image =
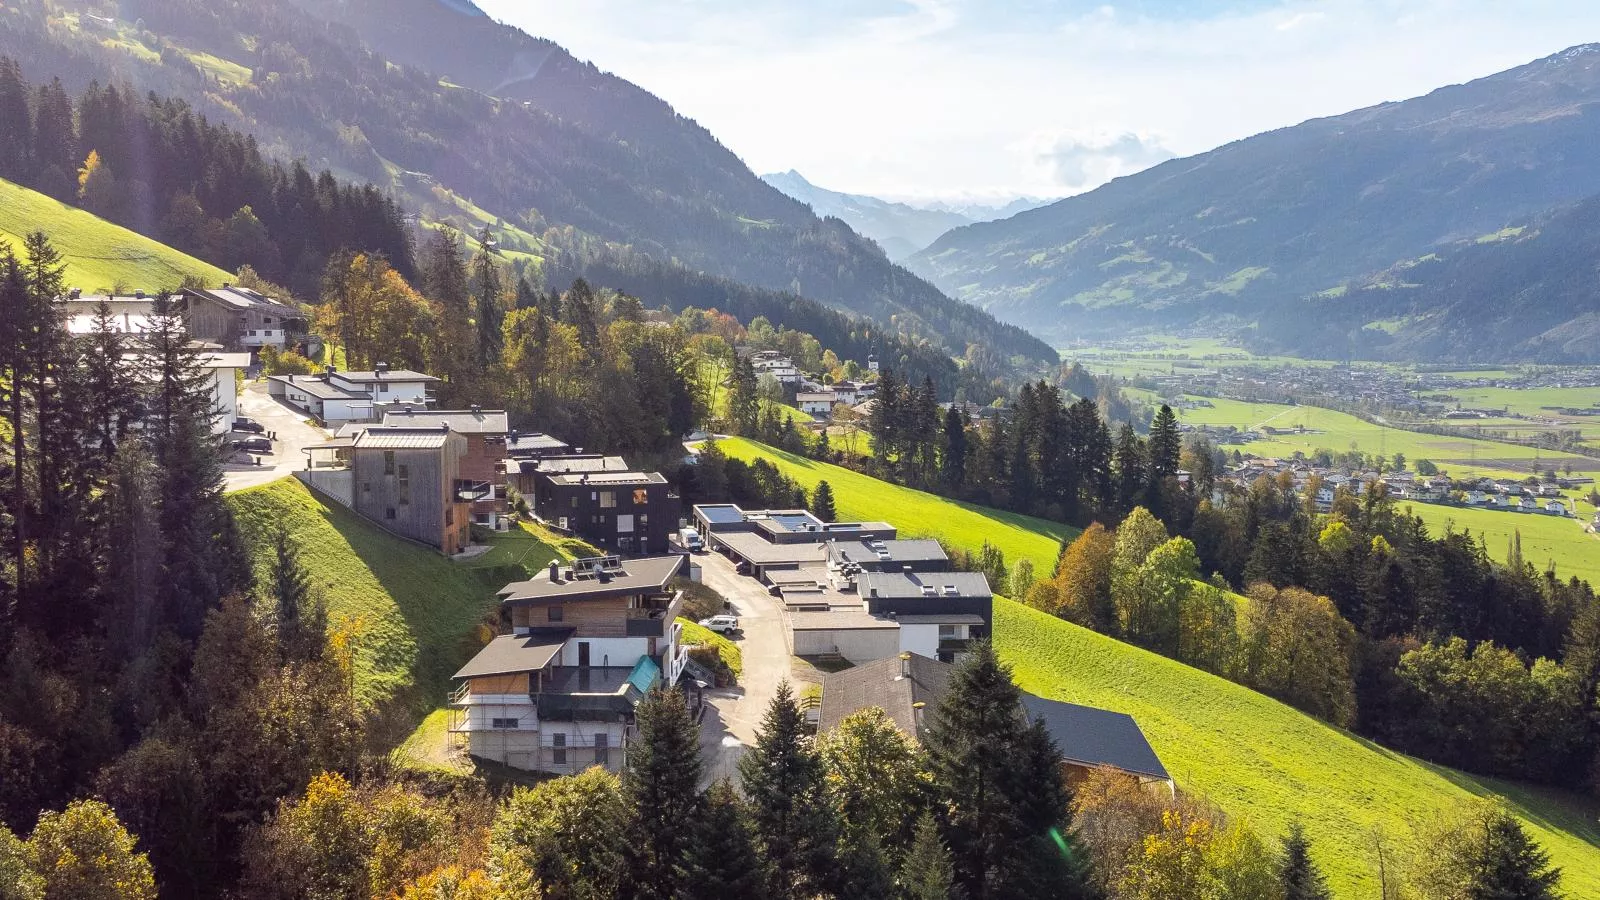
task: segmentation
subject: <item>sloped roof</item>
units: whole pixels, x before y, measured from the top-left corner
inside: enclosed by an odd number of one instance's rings
[[[921,732],[915,703],[925,703],[921,726],[925,726],[947,687],[952,666],[918,654],[911,654],[908,660],[893,657],[877,660],[824,676],[822,700],[819,715],[819,731],[834,728],[847,716],[859,710],[872,707],[881,707],[905,734],[921,739]],[[906,662],[910,677],[901,677],[902,662]]]
[[[528,634],[505,635],[494,638],[456,673],[453,678],[469,678],[537,671],[547,667],[574,631],[571,627],[552,629],[536,629]]]
[[[354,446],[359,449],[434,449],[444,447],[450,435],[449,430],[441,427],[427,428],[408,428],[385,426],[374,426],[368,428],[356,438]]]
[[[1133,718],[1126,714],[1042,698],[1023,692],[1023,704],[1030,716],[1042,721],[1067,761],[1083,765],[1102,765],[1139,775],[1167,780],[1170,776]]]

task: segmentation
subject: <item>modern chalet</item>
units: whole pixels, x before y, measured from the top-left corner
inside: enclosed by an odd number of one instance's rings
[[[495,638],[454,675],[461,685],[449,698],[449,732],[472,756],[527,770],[571,775],[596,764],[614,772],[621,768],[634,732],[634,708],[656,684],[677,685],[688,664],[678,619],[684,600],[670,582],[685,572],[685,557],[677,555],[626,560],[613,556],[577,560],[567,567],[554,563],[537,578],[506,585],[499,593],[503,635]],[[693,709],[701,702],[696,682],[683,681]]]
[[[466,438],[466,451],[460,462],[457,491],[474,497],[470,512],[472,523],[499,530],[509,527],[506,466],[506,442],[509,431],[507,413],[502,410],[485,410],[475,406],[465,410],[431,411],[406,406],[384,414],[383,425],[394,427],[445,427]]]
[[[306,448],[308,469],[297,474],[302,480],[391,532],[434,548],[449,556],[469,546],[472,504],[486,497],[481,492],[463,491],[462,462],[467,454],[468,438],[446,426],[400,426],[372,425]]]

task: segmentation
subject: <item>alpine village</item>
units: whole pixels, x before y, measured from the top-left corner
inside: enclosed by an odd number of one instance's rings
[[[547,38],[519,4],[454,0],[0,0],[0,899],[601,900],[612,898],[915,900],[1528,900],[1600,898],[1600,597],[1600,44],[1558,48],[1515,68],[1297,125],[1292,104],[1266,133],[1060,183],[1059,196],[978,210],[825,191],[794,172],[759,177],[706,126]],[[795,144],[870,155],[853,123]],[[837,11],[778,4],[798,43]],[[1254,3],[1286,34],[1290,11],[1381,3]],[[620,37],[653,29],[617,3],[605,5]],[[1076,22],[1133,29],[1119,3]],[[852,10],[838,27],[914,14]],[[777,12],[738,5],[739,28]],[[694,3],[682,28],[713,27]]]

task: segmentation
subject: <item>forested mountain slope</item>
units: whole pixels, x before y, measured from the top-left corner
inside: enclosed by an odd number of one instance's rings
[[[1475,241],[1600,192],[1600,158],[1592,150],[1600,136],[1600,45],[1583,45],[1521,67],[1402,102],[1388,103],[1247,138],[1194,157],[1174,160],[1084,194],[1001,221],[955,229],[910,262],[948,290],[1009,320],[1036,328],[1111,333],[1133,325],[1252,324],[1265,309],[1300,318],[1332,307],[1297,308],[1300,299],[1320,292],[1329,297],[1369,284],[1394,287],[1379,275],[1465,241]],[[1482,351],[1505,356],[1550,327],[1549,315],[1536,322],[1517,319]],[[1555,315],[1561,305],[1515,268],[1506,268],[1507,294],[1532,287],[1523,301]],[[1464,309],[1427,307],[1416,314],[1440,313],[1445,330],[1483,326]],[[1314,347],[1321,333],[1287,342],[1298,350]],[[1591,292],[1572,316],[1597,308]],[[1446,341],[1439,352],[1458,349]]]
[[[623,250],[764,288],[794,292],[874,319],[903,333],[925,337],[960,355],[974,342],[1003,355],[1053,361],[1053,352],[1037,339],[943,295],[925,281],[896,266],[841,222],[819,220],[802,205],[761,182],[710,134],[640,88],[581,63],[555,45],[492,22],[468,3],[427,0],[367,0],[298,6],[288,0],[130,0],[90,10],[116,17],[108,24],[54,3],[0,6],[0,52],[18,58],[34,78],[58,73],[73,89],[93,79],[120,80],[188,100],[201,111],[256,135],[266,153],[393,186],[414,202],[454,194],[532,237],[504,249],[558,262],[568,272]]]

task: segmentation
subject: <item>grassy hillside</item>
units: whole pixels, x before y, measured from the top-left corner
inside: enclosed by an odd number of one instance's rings
[[[898,528],[902,537],[932,537],[951,545],[976,549],[986,540],[1002,549],[1009,567],[1025,557],[1033,561],[1036,572],[1052,572],[1062,539],[1076,536],[1078,529],[1060,523],[953,500],[891,484],[830,464],[817,462],[738,437],[718,442],[722,450],[731,458],[750,460],[761,457],[777,465],[779,469],[809,491],[821,480],[828,480],[834,493],[838,518],[843,521],[858,520],[886,521]]]
[[[1541,572],[1553,561],[1561,578],[1574,575],[1595,585],[1600,585],[1600,539],[1584,530],[1583,525],[1587,518],[1570,518],[1497,510],[1415,503],[1403,505],[1427,524],[1431,533],[1441,535],[1447,524],[1453,524],[1455,531],[1465,531],[1484,538],[1490,557],[1503,561],[1508,557],[1511,537],[1514,532],[1520,534],[1523,557]]]
[[[1414,760],[1327,725],[1251,690],[997,597],[995,608],[996,644],[1024,688],[1047,697],[1097,706],[1133,715],[1170,772],[1183,788],[1204,793],[1232,816],[1244,819],[1270,841],[1297,818],[1305,823],[1318,860],[1340,898],[1376,897],[1375,868],[1367,837],[1378,826],[1393,840],[1408,838],[1407,816],[1447,807],[1475,796],[1503,796],[1565,872],[1563,887],[1569,897],[1600,897],[1600,834],[1594,805],[1573,796],[1481,779]]]
[[[280,525],[289,528],[315,586],[324,593],[332,622],[349,621],[357,632],[356,692],[363,705],[372,708],[395,700],[415,714],[441,704],[451,675],[480,645],[475,627],[493,607],[494,592],[507,582],[528,576],[558,556],[569,559],[575,546],[539,528],[494,535],[492,550],[469,563],[458,563],[391,534],[337,504],[315,495],[297,480],[290,478],[227,495],[260,574],[270,567],[272,538]]]
[[[139,234],[14,183],[0,180],[0,238],[20,251],[24,234],[43,229],[67,260],[66,285],[99,294],[119,285],[132,289],[152,290],[177,286],[187,274],[197,276],[214,285],[232,279],[230,273]]]

